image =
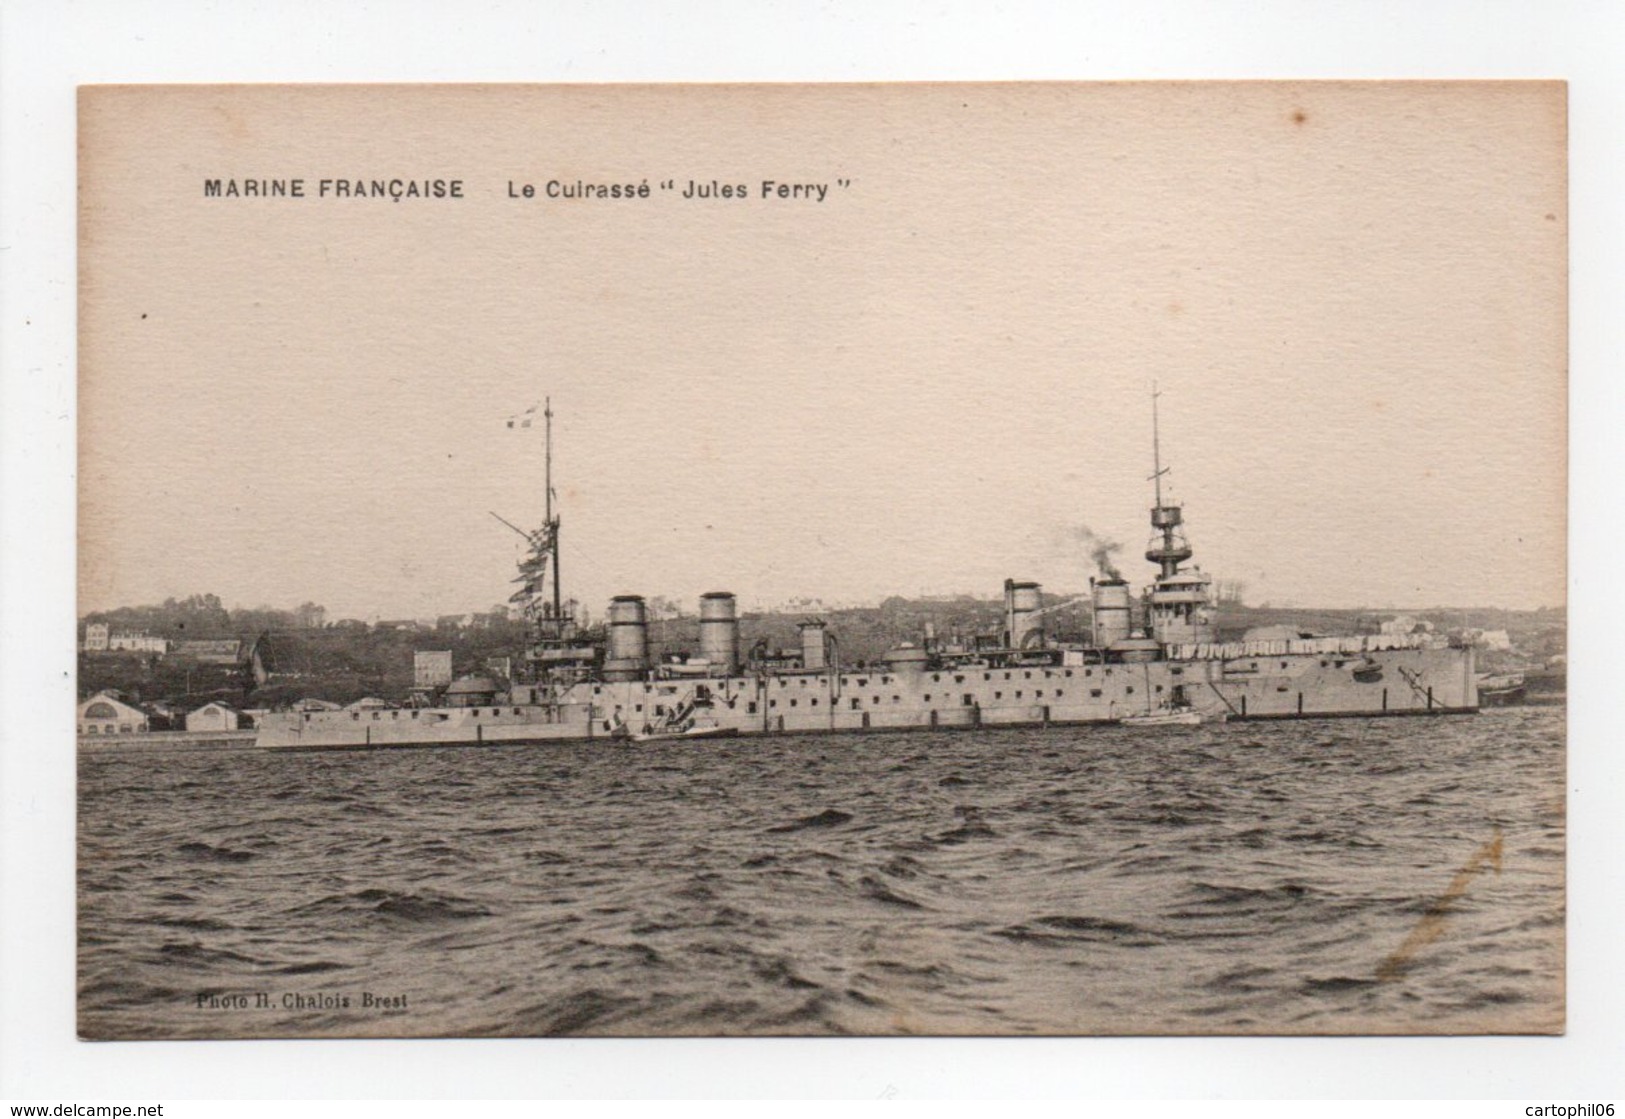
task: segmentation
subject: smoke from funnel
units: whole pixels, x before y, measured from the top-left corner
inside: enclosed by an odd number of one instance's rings
[[[1078,543],[1088,550],[1091,558],[1101,573],[1109,579],[1121,580],[1122,576],[1111,557],[1122,549],[1122,544],[1097,534],[1086,525],[1079,525],[1075,531]]]

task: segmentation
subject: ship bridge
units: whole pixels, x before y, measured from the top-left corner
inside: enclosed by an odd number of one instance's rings
[[[1171,605],[1186,603],[1205,603],[1209,600],[1208,589],[1211,584],[1211,578],[1199,570],[1191,570],[1156,579],[1150,591],[1150,598],[1155,603]]]
[[[1156,579],[1145,595],[1145,608],[1152,635],[1162,646],[1211,643],[1215,638],[1215,623],[1210,594],[1211,577],[1198,570],[1191,570]]]

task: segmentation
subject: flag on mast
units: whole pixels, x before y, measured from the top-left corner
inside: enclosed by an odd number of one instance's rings
[[[521,413],[516,413],[507,419],[506,424],[509,429],[527,429],[532,427],[535,414],[539,405],[533,404]]]

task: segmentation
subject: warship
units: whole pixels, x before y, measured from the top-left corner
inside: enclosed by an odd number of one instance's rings
[[[554,510],[551,403],[547,403],[544,523],[525,537],[513,599],[534,639],[511,678],[483,674],[419,673],[412,701],[401,706],[270,712],[261,717],[256,745],[268,749],[324,749],[590,741],[633,744],[731,736],[993,727],[1042,727],[1099,724],[1161,726],[1243,720],[1461,714],[1479,709],[1473,651],[1429,634],[1317,636],[1276,627],[1219,642],[1211,577],[1193,565],[1181,505],[1164,497],[1156,389],[1152,390],[1154,504],[1145,559],[1157,569],[1139,597],[1109,565],[1090,578],[1091,631],[1087,640],[1062,641],[1047,633],[1046,617],[1061,604],[1045,605],[1038,582],[1005,579],[1001,632],[942,643],[931,635],[893,647],[879,664],[843,665],[838,637],[822,619],[799,623],[799,649],[773,652],[762,641],[743,649],[736,595],[716,590],[699,598],[699,648],[661,658],[652,656],[646,599],[630,593],[613,598],[601,633],[579,626],[562,598],[559,563],[560,518]]]

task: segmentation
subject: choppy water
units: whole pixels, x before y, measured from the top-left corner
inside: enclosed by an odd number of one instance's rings
[[[1188,728],[1016,730],[672,743],[294,754],[82,754],[80,762],[80,1028],[85,1037],[930,1033],[1520,1032],[1561,1029],[1564,898],[1563,725],[1561,711],[1514,709],[1461,718],[1346,720]],[[405,1001],[406,1009],[363,1005],[367,994]],[[1487,846],[1501,838],[1499,873]],[[240,995],[247,1008],[210,1005]]]

